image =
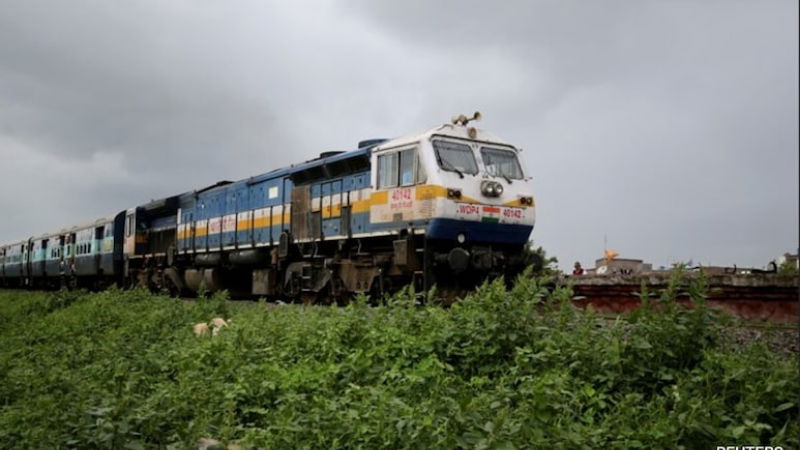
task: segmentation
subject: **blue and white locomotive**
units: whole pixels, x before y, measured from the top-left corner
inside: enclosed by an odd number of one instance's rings
[[[7,286],[90,286],[114,283],[125,286],[138,285],[180,293],[227,289],[233,293],[309,300],[344,298],[353,293],[377,293],[395,290],[411,282],[419,292],[435,285],[441,288],[468,288],[487,277],[520,272],[523,266],[523,250],[535,223],[535,208],[530,179],[519,158],[519,149],[488,132],[470,126],[470,121],[480,117],[477,112],[471,119],[461,115],[449,123],[422,133],[393,139],[362,141],[354,151],[323,153],[319,158],[236,182],[223,181],[209,187],[154,201],[88,224],[0,246],[0,283]]]

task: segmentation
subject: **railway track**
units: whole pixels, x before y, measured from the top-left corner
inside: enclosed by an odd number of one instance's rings
[[[706,276],[708,289],[707,304],[741,319],[751,327],[757,327],[764,323],[771,327],[797,328],[800,323],[800,285],[798,277],[789,278],[773,274],[726,275]],[[569,283],[573,291],[573,304],[584,309],[590,307],[596,312],[612,319],[641,307],[641,293],[643,286],[650,294],[651,299],[657,306],[659,294],[669,287],[671,274],[655,272],[637,275],[613,276],[591,276],[569,277],[559,283]],[[700,275],[689,271],[677,287],[676,302],[692,307],[692,302],[689,293],[690,283]],[[309,302],[281,302],[271,301],[270,305],[287,304],[329,304],[325,301]],[[254,297],[233,297],[234,302],[244,303],[258,299]],[[194,298],[183,297],[183,301],[193,301]]]
[[[797,277],[792,278],[782,277],[776,274],[750,274],[746,275],[723,275],[707,276],[708,289],[707,304],[751,323],[767,322],[791,325],[800,322],[800,297]],[[657,299],[660,293],[670,285],[670,274],[650,273],[649,274],[620,276],[591,276],[571,277],[575,305],[585,308],[590,306],[596,311],[602,314],[623,314],[641,306],[640,295],[643,285],[651,295],[651,299]],[[692,304],[689,294],[689,283],[700,275],[689,271],[678,288],[677,301],[688,306]]]

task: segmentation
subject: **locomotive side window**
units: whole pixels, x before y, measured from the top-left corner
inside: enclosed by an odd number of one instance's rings
[[[409,186],[415,183],[414,171],[415,161],[415,153],[414,149],[410,149],[399,152],[400,158],[400,186]]]
[[[378,156],[378,187],[382,189],[403,186],[411,186],[425,179],[417,156],[416,147],[394,152]]]
[[[398,165],[399,155],[397,152],[378,156],[378,166],[379,188],[387,188],[396,187],[398,179],[397,177],[399,164]]]
[[[478,173],[478,169],[473,152],[468,145],[454,142],[439,140],[435,140],[432,142],[435,152],[437,161],[442,169],[446,171],[456,172],[461,175],[466,174],[474,175]]]

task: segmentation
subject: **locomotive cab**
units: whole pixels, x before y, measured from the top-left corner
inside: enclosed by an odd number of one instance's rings
[[[372,150],[372,184],[374,188],[370,211],[370,221],[375,228],[392,230],[403,239],[396,241],[394,259],[401,266],[418,255],[410,255],[407,249],[412,248],[423,256],[425,287],[434,279],[439,286],[454,273],[471,275],[457,278],[480,280],[486,276],[504,274],[512,276],[524,265],[522,250],[529,237],[535,222],[534,202],[530,183],[531,179],[521,162],[519,149],[486,131],[467,126],[469,119],[462,117],[458,120],[418,135],[386,141]]]
[[[433,238],[449,239],[463,241],[472,238],[490,242],[525,243],[535,222],[534,205],[530,180],[519,157],[520,150],[485,131],[454,125],[445,125],[418,137],[395,139],[375,148],[372,153],[372,184],[378,196],[377,201],[373,198],[371,223],[383,223],[421,225],[439,225],[436,230],[426,229],[427,233],[434,232]],[[520,225],[519,228],[497,228],[501,233],[492,233],[492,227],[484,227],[480,230],[470,230],[469,222],[489,224]],[[444,228],[460,228],[472,232],[473,236],[453,234]],[[463,224],[447,222],[435,224],[435,220],[467,222]]]

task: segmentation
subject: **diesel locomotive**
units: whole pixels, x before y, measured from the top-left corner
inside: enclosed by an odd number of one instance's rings
[[[489,277],[517,274],[525,266],[524,249],[536,221],[530,174],[519,160],[520,149],[471,123],[481,116],[477,112],[473,117],[457,116],[450,122],[422,133],[396,138],[361,141],[355,151],[322,153],[318,158],[236,182],[222,181],[211,186],[149,202],[88,223],[0,246],[0,285],[11,287],[100,287],[114,283],[120,286],[142,286],[184,295],[225,289],[234,294],[309,301],[342,300],[356,293],[375,295],[412,284],[418,293],[435,286],[439,289],[467,289]]]

